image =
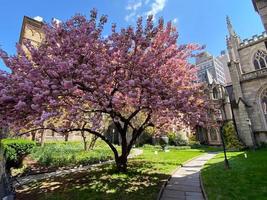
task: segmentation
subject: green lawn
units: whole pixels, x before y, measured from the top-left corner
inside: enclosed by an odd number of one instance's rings
[[[178,165],[194,157],[198,156],[204,152],[204,150],[198,149],[188,149],[184,150],[174,149],[170,149],[170,152],[164,152],[159,149],[160,148],[148,146],[143,148],[144,154],[129,161],[129,170],[127,174],[120,174],[116,173],[112,165],[108,165],[82,173],[73,173],[63,177],[44,180],[40,182],[34,183],[27,187],[17,188],[17,199],[40,199],[73,200],[77,199],[82,200],[112,200],[116,199],[123,200],[152,200],[156,198],[163,183],[170,175],[172,171],[176,169]],[[156,150],[158,153],[154,154]]]
[[[226,155],[228,155],[231,168],[230,170],[224,170],[223,155],[222,153],[218,155],[213,159],[208,162],[202,170],[202,175],[205,189],[207,193],[209,200],[249,200],[253,199],[258,200],[267,200],[267,149],[260,149],[260,150],[244,152],[231,152]],[[247,154],[247,158],[243,155],[246,153]]]

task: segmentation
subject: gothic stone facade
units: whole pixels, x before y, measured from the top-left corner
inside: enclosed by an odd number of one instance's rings
[[[267,143],[267,34],[265,32],[258,36],[256,35],[251,38],[253,39],[248,39],[241,41],[239,37],[235,32],[228,17],[227,22],[229,36],[227,39],[227,43],[230,59],[229,66],[232,82],[232,87],[233,93],[232,97],[233,111],[240,139],[248,146],[253,146],[256,144]],[[262,8],[267,8],[267,1],[263,0],[254,0],[253,2],[256,8],[260,8],[262,9],[257,9],[263,20],[263,24],[266,24],[267,19],[263,17],[264,14],[260,12],[267,10]]]

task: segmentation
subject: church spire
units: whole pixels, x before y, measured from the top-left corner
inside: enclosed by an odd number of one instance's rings
[[[234,36],[235,38],[236,34],[233,27],[229,16],[226,17],[227,26],[230,37],[233,36]]]

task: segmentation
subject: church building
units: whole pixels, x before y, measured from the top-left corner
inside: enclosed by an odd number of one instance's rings
[[[227,38],[227,46],[230,60],[228,64],[232,82],[232,86],[226,88],[228,91],[230,97],[233,110],[233,114],[236,124],[239,137],[246,145],[250,147],[264,143],[267,143],[267,33],[265,32],[259,35],[255,35],[250,39],[246,39],[242,41],[235,31],[231,23],[229,18],[227,18],[227,26],[229,34]],[[259,13],[266,31],[267,28],[267,0],[252,0],[255,10]]]

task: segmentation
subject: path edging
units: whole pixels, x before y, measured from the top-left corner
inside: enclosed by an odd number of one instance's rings
[[[186,164],[194,160],[194,159],[198,159],[197,158],[202,156],[206,153],[199,155],[188,160],[180,164],[180,166],[179,166],[174,170],[173,171],[167,180],[165,181],[161,187],[159,194],[158,192],[157,200],[160,200],[162,196],[163,192],[166,187],[168,182],[169,182],[172,177],[176,172],[177,171]]]
[[[203,179],[202,174],[201,176],[201,171],[202,170],[204,166],[202,168],[200,171],[199,177],[200,181],[200,184],[201,190],[205,200],[208,200],[208,198],[207,194],[205,190]]]

